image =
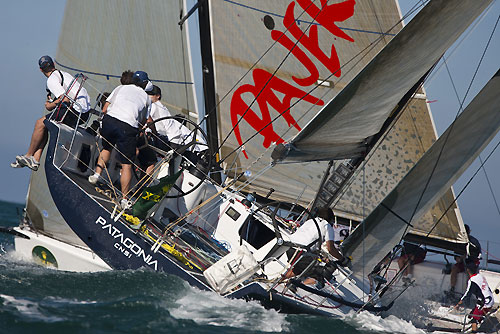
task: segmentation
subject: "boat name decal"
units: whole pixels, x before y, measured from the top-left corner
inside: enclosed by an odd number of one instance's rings
[[[270,113],[269,106],[278,112],[278,116],[283,117],[289,127],[294,127],[300,132],[300,127],[290,112],[292,105],[292,98],[300,99],[315,105],[325,105],[323,100],[310,94],[296,86],[311,87],[318,83],[319,71],[317,66],[302,48],[304,48],[336,77],[340,77],[341,73],[340,61],[335,46],[332,41],[329,56],[320,48],[318,34],[318,26],[323,28],[332,35],[332,40],[339,38],[351,42],[355,41],[337,26],[335,22],[343,22],[354,15],[355,0],[347,0],[340,3],[327,4],[327,0],[321,0],[321,8],[315,5],[312,0],[296,0],[289,3],[283,18],[283,26],[287,28],[287,32],[296,40],[294,41],[283,32],[274,28],[273,19],[267,15],[264,19],[264,23],[271,32],[271,38],[284,47],[303,65],[310,76],[303,78],[292,76],[295,86],[284,81],[266,70],[257,68],[252,70],[253,84],[243,84],[236,89],[231,98],[230,111],[232,126],[238,143],[242,146],[243,142],[239,127],[242,120],[246,122],[264,137],[262,147],[267,148],[273,143],[279,144],[285,142],[274,130]],[[294,11],[296,1],[310,17],[312,23],[296,19]],[[249,106],[243,99],[244,94],[248,98],[248,94],[253,95],[260,111],[261,117],[252,108],[253,102]],[[300,22],[308,23],[308,28],[304,32],[299,26]],[[243,147],[243,154],[248,160],[248,156]]]
[[[108,234],[114,238],[119,240],[114,244],[114,248],[121,252],[125,257],[130,258],[134,255],[138,257],[141,257],[146,264],[156,270],[158,265],[157,260],[153,260],[152,256],[148,254],[137,244],[129,238],[124,236],[122,232],[116,227],[108,223],[103,217],[99,216],[95,222],[97,224],[102,224],[101,228],[108,231]]]

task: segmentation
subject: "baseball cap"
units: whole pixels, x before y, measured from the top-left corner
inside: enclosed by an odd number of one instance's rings
[[[148,82],[149,80],[148,75],[146,72],[142,71],[136,71],[133,76],[132,79],[135,84],[143,84]]]
[[[50,66],[54,66],[54,63],[51,57],[47,55],[45,55],[40,58],[38,62],[39,66],[40,69],[44,69]]]

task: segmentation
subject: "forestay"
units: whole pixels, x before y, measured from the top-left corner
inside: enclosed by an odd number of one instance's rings
[[[494,76],[457,119],[387,197],[376,207],[364,221],[344,242],[343,246],[345,254],[352,256],[352,268],[355,274],[369,273],[373,268],[400,240],[407,226],[420,218],[446,191],[471,164],[479,154],[494,137],[500,128],[500,70]]]

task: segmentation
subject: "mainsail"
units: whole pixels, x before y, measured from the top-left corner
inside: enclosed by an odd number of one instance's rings
[[[275,144],[289,140],[371,60],[401,28],[399,10],[396,1],[333,1],[287,0],[265,1],[235,0],[210,1],[211,18],[216,87],[220,103],[218,109],[219,141],[222,145],[221,153],[228,176],[234,176],[236,171],[247,171],[247,180],[251,181],[244,190],[266,195],[270,188],[275,189],[274,198],[290,202],[298,200],[301,205],[307,205],[314,197],[326,167],[326,163],[284,165],[276,166],[254,180],[254,177],[269,166],[271,152]],[[280,114],[284,114],[271,125],[267,124]],[[243,143],[243,151],[236,149]]]
[[[456,120],[396,187],[375,209],[353,233],[343,243],[345,254],[353,256],[353,271],[358,274],[364,271],[367,275],[379,261],[400,241],[407,227],[429,210],[431,206],[458,178],[470,165],[500,130],[500,96],[498,92],[500,88],[500,69]]]

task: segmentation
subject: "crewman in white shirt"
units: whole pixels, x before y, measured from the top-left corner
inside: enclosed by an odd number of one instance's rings
[[[10,164],[14,168],[28,167],[35,171],[39,168],[39,161],[47,140],[47,130],[43,121],[49,119],[59,121],[71,127],[76,127],[78,120],[78,113],[80,113],[80,120],[86,120],[88,117],[88,111],[90,108],[90,98],[85,88],[80,86],[79,82],[73,82],[74,78],[71,74],[56,69],[53,61],[50,56],[43,56],[38,60],[40,70],[47,78],[47,100],[44,107],[51,112],[36,121],[34,130],[31,138],[30,145],[26,154],[16,156],[16,161]],[[64,94],[72,84],[72,86],[67,95],[76,102],[72,105],[70,101]]]
[[[154,85],[151,90],[147,92],[152,101],[151,114],[152,121],[155,121],[155,128],[159,136],[154,145],[165,150],[176,148],[175,146],[185,145],[191,143],[194,133],[180,122],[173,118],[166,119],[159,121],[159,119],[172,116],[170,112],[161,102],[161,90],[158,86]],[[188,148],[188,151],[199,152],[207,149],[206,141],[199,134],[196,138],[196,144]]]
[[[100,154],[96,168],[95,174],[89,176],[89,182],[95,184],[100,180],[102,169],[109,160],[114,144],[119,154],[118,159],[122,165],[120,182],[123,199],[121,201],[122,207],[127,206],[127,195],[129,190],[132,177],[132,164],[136,156],[137,138],[140,129],[145,125],[147,121],[152,121],[150,117],[151,100],[144,90],[149,82],[147,73],[142,71],[136,71],[133,76],[133,84],[121,85],[114,89],[107,99],[103,109],[104,116],[102,122],[101,134],[103,138],[103,149]]]

